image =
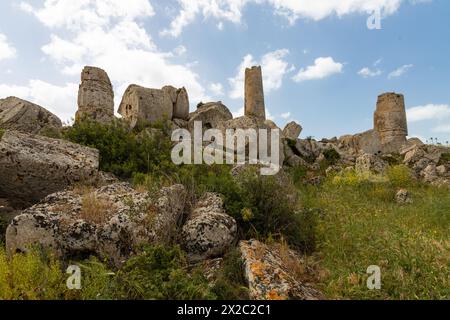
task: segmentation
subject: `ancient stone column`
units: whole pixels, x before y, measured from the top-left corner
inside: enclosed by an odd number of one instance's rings
[[[265,120],[266,117],[265,112],[264,94],[261,66],[256,67],[247,68],[245,72],[245,116],[255,117],[260,118]]]
[[[378,99],[377,106],[374,117],[374,129],[379,134],[381,145],[383,152],[398,152],[402,146],[407,142],[406,137],[408,134],[407,120],[405,107],[404,96],[400,94],[392,93],[386,93],[379,96]]]
[[[106,72],[99,68],[86,66],[81,73],[81,83],[79,87],[78,98],[78,110],[76,114],[76,122],[86,117],[99,122],[104,123],[110,122],[114,117],[114,94],[110,80]]]

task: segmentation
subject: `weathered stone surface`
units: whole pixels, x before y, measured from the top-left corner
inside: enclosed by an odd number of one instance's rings
[[[403,95],[394,93],[386,93],[378,96],[377,107],[374,116],[374,128],[380,136],[380,142],[382,146],[383,152],[398,152],[401,148],[407,142],[406,137],[408,135],[408,131],[404,97]]]
[[[361,133],[353,135],[347,135],[339,138],[338,143],[337,142],[339,148],[347,153],[356,155],[362,153],[366,153],[377,154],[382,153],[382,148],[379,135],[375,130],[368,130],[368,131]]]
[[[283,130],[283,134],[284,138],[290,139],[293,140],[297,140],[299,137],[303,129],[300,125],[293,121],[289,123],[288,123]]]
[[[322,152],[323,152],[324,148],[323,144],[320,143],[313,139],[309,139],[301,140],[303,139],[298,139],[295,145],[295,149],[296,153],[302,157],[304,159],[311,162],[314,162],[317,157],[319,157]]]
[[[128,87],[124,94],[118,111],[125,120],[129,121],[131,127],[135,127],[139,121],[143,121],[151,123],[167,120],[171,120],[173,116],[174,106],[171,96],[171,94],[167,94],[167,91],[159,89],[154,89],[146,88],[133,84]]]
[[[169,96],[171,101],[173,105],[173,119],[187,120],[189,116],[189,99],[187,91],[184,87],[179,89],[172,86],[166,86],[161,89],[165,92],[165,94]]]
[[[265,110],[264,95],[262,73],[261,67],[254,67],[245,69],[245,115],[249,117],[255,117],[263,119],[267,118],[266,117]]]
[[[87,118],[103,123],[108,123],[114,119],[114,94],[111,82],[106,72],[100,68],[87,66],[82,70],[81,77],[81,83],[79,87],[78,98],[78,110],[76,114],[76,122],[86,117]]]
[[[356,159],[355,170],[358,172],[366,172],[383,173],[388,166],[388,164],[379,157],[375,155],[371,154],[364,154]]]
[[[99,165],[99,154],[97,150],[65,141],[14,131],[6,131],[0,141],[0,196],[20,205],[27,205],[35,203],[50,193],[62,190],[71,184],[78,182],[86,182],[96,178]]]
[[[155,243],[167,244],[173,238],[177,222],[183,212],[185,201],[185,188],[181,185],[175,185],[169,188],[163,188],[156,200],[150,200],[148,194],[138,192],[126,183],[118,183],[91,190],[75,189],[56,193],[48,196],[38,204],[24,211],[12,221],[6,232],[6,245],[9,252],[26,252],[30,245],[40,245],[53,251],[58,256],[62,257],[95,255],[101,258],[108,259],[116,265],[120,265],[124,260],[132,254],[134,249],[142,244]]]
[[[256,300],[285,300],[289,299],[312,300],[317,300],[322,298],[322,294],[306,283],[302,283],[292,274],[293,270],[290,270],[282,258],[279,250],[275,248],[270,248],[266,245],[256,240],[241,241],[239,245],[245,269],[245,276],[248,281],[250,298]],[[290,252],[295,258],[295,254]]]
[[[201,121],[204,129],[209,129],[218,127],[220,123],[233,119],[232,113],[230,112],[228,108],[220,102],[212,102],[204,104],[199,105],[198,109],[194,112],[190,114],[188,124],[188,129],[192,131],[194,128],[194,123],[197,121]]]
[[[396,194],[396,199],[397,203],[402,204],[412,203],[411,195],[408,190],[404,189],[400,189]]]
[[[37,134],[46,129],[54,129],[58,130],[62,128],[62,122],[58,117],[42,107],[27,101],[14,97],[8,97],[8,98],[0,100],[0,129],[15,130],[30,133]]]
[[[186,222],[182,229],[182,242],[183,248],[187,251],[189,260],[194,261],[198,261],[221,256],[225,254],[234,243],[237,233],[237,225],[235,219],[228,215],[223,208],[223,200],[219,194],[210,193],[206,193],[200,200],[193,209],[190,216]]]

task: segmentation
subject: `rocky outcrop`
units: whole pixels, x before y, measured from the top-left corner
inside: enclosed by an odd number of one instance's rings
[[[234,218],[226,214],[223,208],[223,201],[220,195],[212,193],[206,193],[195,206],[182,229],[182,244],[188,255],[189,260],[193,262],[221,256],[225,254],[234,243],[237,235],[237,224]]]
[[[99,162],[99,154],[97,150],[61,140],[53,139],[31,134],[21,133],[17,131],[6,131],[0,141],[0,198],[6,198],[11,202],[20,206],[34,204],[47,195],[59,191],[76,182],[88,182],[97,177]]]
[[[81,77],[81,83],[79,87],[78,98],[78,110],[76,114],[76,122],[86,118],[102,123],[110,123],[114,118],[114,94],[111,82],[106,72],[100,68],[87,66],[82,70]]]
[[[300,125],[293,121],[289,123],[288,123],[283,130],[283,134],[284,138],[290,139],[293,140],[297,140],[299,137],[303,129]]]
[[[28,251],[30,245],[38,245],[50,249],[59,257],[86,257],[93,255],[106,259],[118,266],[128,257],[132,254],[134,249],[143,244],[154,243],[168,244],[175,234],[175,228],[184,208],[185,200],[185,191],[183,185],[175,185],[169,188],[163,188],[154,200],[149,199],[147,193],[141,193],[135,190],[127,183],[118,183],[95,189],[87,189],[79,188],[50,195],[38,204],[24,211],[12,221],[6,232],[6,246],[10,253]]]
[[[364,154],[356,159],[355,170],[360,173],[369,172],[380,173],[384,173],[384,172],[388,166],[388,164],[379,157],[375,155],[371,154]]]
[[[245,276],[248,282],[250,298],[256,300],[286,300],[290,299],[307,300],[317,300],[322,298],[322,294],[308,284],[300,282],[293,273],[293,271],[283,258],[279,249],[270,247],[256,240],[249,241],[241,241],[239,246],[245,269]],[[290,259],[294,259],[300,261],[294,252],[288,252]]]
[[[264,94],[263,85],[262,72],[261,67],[255,67],[245,69],[245,116],[259,118],[265,120],[266,117],[265,110]]]
[[[24,100],[14,97],[8,97],[8,98],[0,100],[0,129],[15,130],[29,133],[38,134],[46,130],[58,130],[62,128],[62,122],[58,117],[40,106]]]
[[[199,104],[199,105],[196,111],[190,114],[188,124],[188,128],[191,132],[194,128],[194,123],[201,120],[204,129],[216,128],[223,122],[233,119],[232,115],[228,108],[220,102],[212,102],[204,104]]]
[[[118,111],[125,120],[129,121],[131,127],[135,127],[139,121],[154,123],[166,120],[171,120],[173,116],[173,104],[171,95],[163,90],[146,88],[133,84],[128,87],[124,94]]]
[[[400,189],[396,194],[395,198],[397,203],[402,204],[412,203],[411,195],[408,190],[404,189]]]

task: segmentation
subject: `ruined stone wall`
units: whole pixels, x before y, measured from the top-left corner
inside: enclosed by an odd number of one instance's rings
[[[408,134],[407,122],[404,97],[403,95],[394,93],[385,93],[378,97],[377,107],[374,116],[374,129],[378,134],[380,138],[380,142],[383,152],[394,152],[399,150],[406,142],[406,137]]]
[[[251,117],[255,117],[264,119],[266,118],[265,111],[264,95],[262,75],[261,67],[253,67],[245,70],[245,115]]]

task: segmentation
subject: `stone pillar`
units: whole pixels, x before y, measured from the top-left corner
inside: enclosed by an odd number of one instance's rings
[[[374,117],[374,129],[379,134],[381,145],[383,152],[398,152],[402,146],[407,142],[406,137],[408,134],[407,120],[405,107],[404,96],[400,94],[392,93],[386,93],[379,96],[378,99],[377,106]]]
[[[104,123],[110,122],[114,117],[114,94],[110,80],[106,72],[100,68],[85,66],[81,74],[81,83],[79,87],[78,98],[78,110],[76,114],[76,121],[78,121],[85,117],[86,117],[99,122]]]
[[[245,116],[255,117],[260,118],[265,120],[266,117],[265,112],[264,93],[261,67],[254,67],[246,69],[245,74]]]

